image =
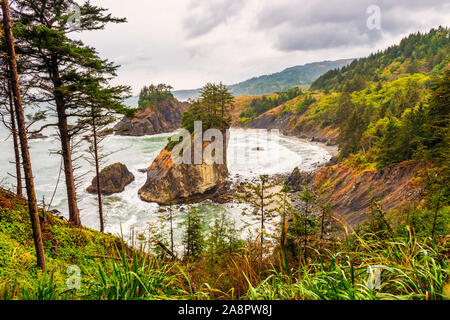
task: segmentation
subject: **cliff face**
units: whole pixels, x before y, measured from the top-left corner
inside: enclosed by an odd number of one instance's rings
[[[308,139],[314,141],[325,143],[329,145],[334,145],[338,144],[339,130],[336,128],[328,127],[322,128],[309,123],[305,118],[305,114],[298,115],[291,111],[283,112],[285,105],[281,105],[266,112],[249,122],[246,126],[247,128],[264,129],[270,130],[277,129],[285,135],[295,136],[299,138]]]
[[[181,126],[181,119],[183,112],[187,110],[189,104],[185,102],[180,102],[175,99],[170,99],[166,101],[157,103],[153,106],[146,107],[137,111],[135,118],[124,117],[119,123],[115,125],[114,129],[117,135],[132,136],[140,136],[171,132],[180,128]]]
[[[222,190],[226,184],[228,179],[228,170],[226,161],[222,164],[213,163],[208,165],[204,160],[202,164],[180,164],[174,163],[174,158],[172,155],[172,151],[165,148],[157,157],[152,164],[147,170],[147,181],[139,191],[140,198],[145,201],[168,205],[167,204],[181,203],[196,200],[202,200],[213,196]],[[209,143],[203,143],[204,150]]]
[[[332,213],[350,225],[355,226],[363,222],[369,218],[370,202],[371,197],[380,202],[385,211],[402,208],[412,201],[421,199],[422,191],[414,182],[413,178],[417,167],[412,163],[406,162],[403,163],[395,164],[378,171],[374,170],[369,170],[361,172],[343,163],[333,166],[323,168],[319,171],[311,174],[302,173],[296,168],[288,180],[288,184],[295,190],[300,190],[302,186],[306,183],[314,190],[322,189],[325,190],[325,196],[322,200],[323,203],[332,203]]]

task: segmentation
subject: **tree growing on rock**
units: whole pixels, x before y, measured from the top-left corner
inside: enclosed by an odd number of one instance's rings
[[[170,90],[174,89],[170,85],[162,84],[154,85],[152,84],[148,86],[144,86],[141,90],[139,94],[139,98],[138,103],[139,108],[144,108],[148,106],[152,106],[158,102],[161,102],[174,97]]]
[[[228,88],[220,82],[220,84],[208,83],[203,87],[199,98],[195,100],[191,100],[191,108],[182,115],[182,126],[191,133],[194,132],[194,121],[202,121],[203,130],[214,128],[220,130],[226,130],[231,124],[231,118],[229,113],[233,105],[233,97]]]

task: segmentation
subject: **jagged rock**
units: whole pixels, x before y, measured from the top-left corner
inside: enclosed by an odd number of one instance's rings
[[[174,161],[175,156],[172,156],[172,151],[165,148],[157,157],[152,164],[147,172],[147,180],[143,187],[139,190],[139,195],[142,200],[149,202],[155,202],[161,204],[183,203],[191,201],[201,200],[214,197],[215,195],[220,194],[222,189],[226,188],[228,180],[228,171],[226,159],[222,165],[216,163],[208,164],[204,160],[202,164],[193,164],[176,163]],[[203,151],[204,149],[210,143],[203,143]],[[193,142],[190,147],[193,148]]]
[[[298,167],[295,167],[293,171],[289,176],[286,181],[286,185],[290,188],[290,190],[295,192],[296,191],[302,190],[302,186],[306,183],[308,183],[311,178],[311,174],[303,172],[300,171]]]
[[[41,133],[32,133],[34,134],[30,134],[28,137],[28,139],[32,140],[33,139],[42,139],[49,138]]]
[[[189,104],[185,102],[180,102],[175,99],[170,99],[163,102],[159,102],[154,105],[138,110],[134,118],[124,117],[120,122],[116,124],[113,130],[115,130],[117,135],[132,136],[140,136],[171,132],[180,128],[181,126],[181,118],[184,111],[188,108]]]
[[[326,193],[323,193],[320,201],[325,204],[330,203],[335,216],[345,220],[346,223],[352,226],[356,226],[370,218],[369,212],[371,199],[380,199],[380,204],[385,211],[402,208],[412,201],[420,201],[421,197],[420,187],[413,182],[414,176],[417,169],[417,163],[404,162],[390,165],[380,170],[367,170],[363,172],[344,163],[329,167],[324,167],[320,171],[313,173],[308,182],[311,189],[316,190],[326,185]]]
[[[337,156],[335,156],[331,158],[325,165],[327,167],[329,166],[333,166],[337,164],[339,160]]]
[[[105,195],[109,195],[122,192],[125,188],[125,186],[132,182],[135,178],[133,174],[129,171],[125,165],[121,163],[115,163],[104,168],[100,173],[101,193]],[[97,193],[97,182],[96,177],[94,177],[91,184],[87,189],[88,192],[93,194]]]

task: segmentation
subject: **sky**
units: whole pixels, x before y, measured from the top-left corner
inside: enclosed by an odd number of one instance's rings
[[[136,95],[143,85],[163,83],[172,85],[176,90],[198,88],[209,82],[236,83],[256,76],[278,72],[288,67],[319,61],[362,57],[397,43],[409,33],[428,30],[439,25],[448,26],[450,21],[450,1],[444,0],[237,0],[91,0],[91,3],[108,9],[113,16],[127,18],[127,23],[108,25],[104,30],[80,33],[75,36],[97,49],[101,56],[121,65],[117,77],[111,83],[130,85]]]

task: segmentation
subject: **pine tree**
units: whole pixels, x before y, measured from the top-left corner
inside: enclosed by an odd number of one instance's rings
[[[41,269],[45,269],[45,256],[42,237],[36,196],[34,186],[34,181],[29,150],[28,144],[27,133],[25,122],[18,77],[16,58],[13,35],[11,29],[11,25],[9,11],[9,4],[7,0],[2,0],[1,4],[3,15],[3,28],[7,46],[9,68],[11,77],[10,80],[14,99],[15,113],[17,121],[22,155],[22,159],[25,177],[28,207],[33,234],[33,238],[37,257],[37,264]]]
[[[280,226],[280,247],[284,250],[287,244],[288,220],[289,216],[293,216],[293,209],[292,204],[289,198],[289,188],[287,185],[283,185],[281,190],[277,195],[277,201],[278,206],[277,206],[276,210],[281,217]]]
[[[274,212],[276,208],[269,208],[275,201],[274,197],[278,194],[274,193],[269,193],[268,190],[276,184],[269,183],[269,175],[259,175],[259,183],[255,184],[247,184],[247,194],[240,194],[236,196],[246,202],[256,209],[256,211],[260,213],[260,257],[262,262],[263,256],[265,243],[264,239],[265,231],[265,226],[266,216]]]
[[[309,216],[312,212],[312,207],[315,200],[314,195],[309,189],[309,185],[308,187],[307,183],[304,187],[302,192],[299,197],[304,203],[304,209],[302,214],[303,216],[303,251],[304,255],[303,257],[305,262],[307,261],[308,251],[308,238],[309,234],[311,234],[314,227],[314,219]]]
[[[107,23],[120,23],[126,20],[114,18],[109,14],[105,14],[105,9],[91,5],[88,1],[79,7],[80,16],[76,18],[76,23],[72,23],[74,13],[72,8],[79,5],[74,1],[44,0],[17,0],[15,4],[15,19],[21,27],[18,38],[23,54],[32,59],[32,72],[34,85],[44,96],[53,100],[58,121],[54,125],[58,127],[61,146],[61,153],[63,160],[70,221],[75,225],[80,226],[81,222],[76,196],[76,190],[72,157],[71,140],[80,128],[70,129],[68,123],[68,118],[79,116],[79,108],[84,105],[86,100],[92,99],[86,91],[85,82],[95,81],[102,84],[106,84],[110,78],[115,76],[117,66],[99,57],[94,49],[85,45],[80,41],[69,38],[70,33],[103,29]]]
[[[203,252],[204,244],[203,227],[200,213],[195,207],[191,207],[191,209],[186,213],[185,230],[183,242],[185,247],[185,257],[192,258],[196,258]]]
[[[213,128],[220,130],[226,130],[231,124],[231,117],[229,113],[233,105],[233,97],[229,91],[229,89],[221,83],[220,84],[208,83],[202,88],[199,99],[191,100],[191,108],[183,114],[182,121],[182,125],[184,128],[192,133],[194,130],[194,121],[202,121],[203,130],[207,130]]]
[[[85,88],[80,89],[88,94],[83,105],[83,109],[79,114],[79,127],[86,127],[89,133],[88,140],[90,144],[89,151],[95,169],[100,226],[100,231],[104,233],[104,220],[102,198],[102,189],[100,175],[100,160],[108,156],[100,153],[101,146],[100,145],[108,132],[107,126],[116,121],[115,114],[124,114],[129,117],[133,117],[136,109],[129,108],[122,104],[124,94],[129,88],[121,86],[109,88],[103,88],[97,80],[94,78],[84,83]],[[80,82],[78,86],[83,85]]]

